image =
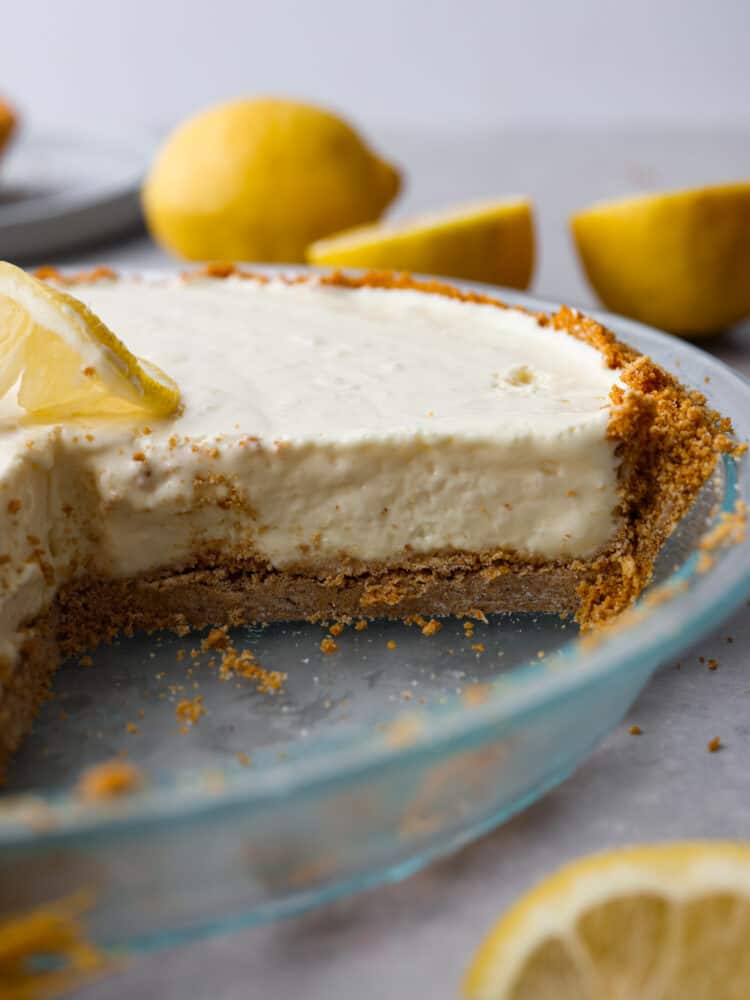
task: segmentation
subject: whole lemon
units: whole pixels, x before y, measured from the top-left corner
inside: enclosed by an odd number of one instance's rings
[[[153,236],[166,248],[185,258],[282,262],[303,262],[305,248],[313,241],[338,230],[376,220],[399,191],[400,173],[370,150],[355,130],[339,117],[315,106],[285,99],[260,98],[235,100],[203,111],[180,126],[167,138],[147,176],[142,193],[146,221]]]

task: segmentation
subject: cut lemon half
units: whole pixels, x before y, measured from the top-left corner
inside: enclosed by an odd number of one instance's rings
[[[581,261],[590,283],[607,309],[686,337],[698,337],[711,334],[750,315],[750,181],[667,193],[641,195],[595,204],[572,216],[570,223]]]
[[[465,995],[472,1000],[741,1000],[750,996],[750,844],[724,842],[697,842],[647,846],[610,852],[573,863],[537,886],[501,919],[478,950],[465,980]]]
[[[397,222],[360,227],[314,242],[307,250],[307,261],[319,265],[410,271],[503,285],[520,289],[528,288],[533,273],[535,252],[532,206],[528,199],[520,198],[470,204]]]
[[[167,417],[179,407],[179,391],[175,383],[156,366],[133,355],[125,346],[85,304],[59,288],[33,277],[10,263],[0,261],[0,399],[17,386],[17,403],[30,414],[42,420],[58,420],[78,416],[121,414],[144,412],[156,417]]]

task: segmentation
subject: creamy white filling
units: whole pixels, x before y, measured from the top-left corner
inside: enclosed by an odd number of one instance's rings
[[[528,314],[412,292],[212,280],[102,281],[73,289],[136,353],[154,361],[180,384],[185,411],[168,421],[105,421],[54,428],[30,426],[9,409],[0,426],[0,514],[6,559],[0,566],[0,637],[35,612],[62,577],[92,566],[106,575],[128,575],[183,561],[204,550],[261,556],[277,567],[341,559],[389,560],[413,553],[507,549],[549,559],[592,556],[616,532],[617,466],[613,442],[607,439],[610,389],[618,378],[593,347],[542,326]]]

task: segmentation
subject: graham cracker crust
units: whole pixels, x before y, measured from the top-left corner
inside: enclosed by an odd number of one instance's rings
[[[654,561],[665,540],[693,502],[723,452],[738,451],[729,421],[707,407],[705,397],[682,386],[673,376],[619,340],[599,323],[563,306],[554,316],[532,313],[542,325],[576,337],[596,348],[629,391],[614,387],[608,435],[618,443],[621,530],[608,548],[592,559],[551,563],[510,552],[442,553],[371,566],[344,562],[339,566],[278,569],[260,559],[202,560],[188,566],[123,580],[80,577],[63,584],[50,611],[29,626],[29,641],[19,663],[7,668],[0,703],[0,768],[19,744],[47,690],[49,679],[63,655],[82,652],[124,633],[170,629],[182,634],[196,628],[274,621],[367,618],[439,617],[476,611],[487,613],[515,611],[570,613],[586,628],[608,622],[633,602],[650,580]],[[508,306],[488,296],[465,292],[441,282],[417,282],[407,275],[371,274],[355,278],[335,273],[322,276],[283,279],[293,283],[312,280],[346,288],[406,289],[504,308]],[[68,278],[47,267],[36,274],[69,284],[117,277],[107,267]],[[221,279],[231,275],[262,282],[270,279],[229,265],[213,265],[195,274]]]
[[[378,573],[345,574],[318,578],[250,563],[207,567],[122,580],[81,580],[67,586],[59,593],[57,639],[64,654],[83,652],[118,635],[166,628],[181,633],[210,626],[234,626],[257,622],[338,620],[390,618],[402,620],[412,615],[443,616],[466,614],[479,607],[484,613],[524,611],[573,613],[576,609],[576,589],[585,576],[585,570],[571,566],[526,567],[520,572],[507,566],[470,569],[460,557],[442,560],[440,569],[386,569]]]

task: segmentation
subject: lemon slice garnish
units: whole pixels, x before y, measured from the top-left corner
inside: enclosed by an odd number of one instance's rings
[[[10,263],[0,261],[0,398],[17,385],[17,403],[30,414],[42,420],[63,420],[71,417],[142,412],[157,417],[166,417],[178,409],[180,397],[176,384],[153,363],[137,358],[85,304],[66,292],[34,277]]]
[[[511,909],[490,933],[475,956],[465,982],[465,995],[473,1000],[635,1000],[725,1000],[750,996],[750,844],[717,841],[652,845],[614,851],[578,861],[545,880]]]
[[[708,335],[750,315],[750,181],[681,191],[641,195],[593,204],[572,216],[570,222],[575,242],[587,277],[604,305],[610,310],[689,338]]]
[[[470,204],[391,223],[356,228],[313,243],[307,250],[307,260],[315,265],[401,270],[479,281],[521,289],[528,288],[534,268],[534,232],[531,203],[526,199],[520,198]]]

